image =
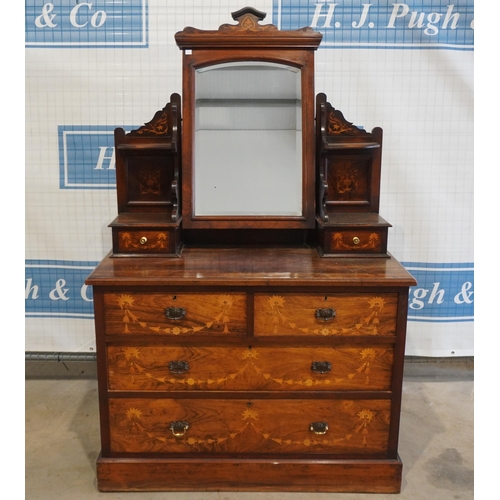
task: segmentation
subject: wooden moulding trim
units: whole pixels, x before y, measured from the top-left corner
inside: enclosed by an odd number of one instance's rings
[[[399,458],[395,459],[287,459],[272,457],[261,459],[229,458],[143,459],[123,459],[98,457],[97,466],[98,490],[103,491],[286,491],[384,493],[399,493],[401,487],[402,463]]]
[[[224,24],[214,31],[201,30],[193,27],[187,27],[175,34],[175,39],[180,49],[203,49],[266,48],[283,48],[316,50],[322,39],[322,34],[309,27],[305,27],[297,30],[290,30],[280,31],[274,24],[259,24],[267,15],[252,8],[247,7],[231,14],[233,18],[239,24]]]
[[[161,143],[157,142],[141,142],[143,143],[127,144],[121,144],[117,146],[117,150],[169,150],[173,149],[172,143],[168,142]]]
[[[321,37],[295,37],[288,35],[281,36],[271,35],[260,35],[255,37],[238,35],[228,35],[221,38],[216,31],[212,36],[209,31],[202,34],[189,34],[182,32],[176,35],[176,41],[179,48],[183,50],[190,49],[232,49],[243,48],[247,49],[252,48],[283,49],[312,50],[316,50],[321,42]]]
[[[342,143],[338,142],[334,143],[326,142],[323,145],[324,150],[351,149],[368,149],[379,148],[380,144],[376,142],[346,142]]]

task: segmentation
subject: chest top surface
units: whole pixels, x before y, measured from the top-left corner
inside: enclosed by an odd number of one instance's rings
[[[320,286],[411,286],[417,284],[413,278],[393,256],[384,259],[376,258],[320,258],[314,248],[297,248],[267,247],[265,248],[185,248],[180,258],[143,258],[129,259],[106,257],[97,267],[85,283],[92,285],[118,286],[123,285],[153,286],[157,285],[198,286]]]

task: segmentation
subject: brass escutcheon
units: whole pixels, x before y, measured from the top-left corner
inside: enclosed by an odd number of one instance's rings
[[[147,239],[144,235],[143,237],[141,237],[139,241],[141,245],[142,245],[146,244],[148,240]]]
[[[164,313],[167,318],[173,320],[179,320],[185,317],[186,315],[186,311],[184,308],[180,307],[169,307],[165,309]]]
[[[327,372],[331,371],[332,367],[331,363],[328,361],[313,361],[311,365],[311,371],[322,374],[329,373]]]
[[[169,366],[169,371],[173,374],[181,374],[186,373],[189,369],[189,364],[187,361],[179,360],[173,360],[175,361],[170,361]]]
[[[353,236],[353,243],[354,245],[358,245],[360,242],[361,241],[360,238],[359,238],[355,236],[354,238]]]
[[[336,312],[334,309],[330,308],[318,308],[320,309],[316,309],[315,314],[316,319],[322,321],[329,321],[333,320],[336,316]]]

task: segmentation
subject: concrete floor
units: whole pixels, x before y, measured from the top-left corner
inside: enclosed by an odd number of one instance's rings
[[[473,376],[473,363],[466,360],[462,362],[406,362],[400,437],[400,455],[404,464],[402,491],[400,495],[317,493],[194,492],[190,493],[165,492],[151,493],[101,493],[96,490],[95,463],[100,448],[98,418],[97,385],[95,374],[95,364],[91,362],[26,362],[25,428],[26,432],[25,457],[26,480],[25,487],[25,499],[56,500],[60,499],[83,500],[101,499],[110,500],[305,500],[380,500],[388,498],[402,500],[468,500],[474,497]]]

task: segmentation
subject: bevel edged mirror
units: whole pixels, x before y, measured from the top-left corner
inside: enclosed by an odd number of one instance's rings
[[[236,62],[207,67],[196,70],[195,93],[194,173],[194,216],[235,216],[240,217],[265,216],[302,216],[302,141],[300,71],[295,67],[263,62]]]

